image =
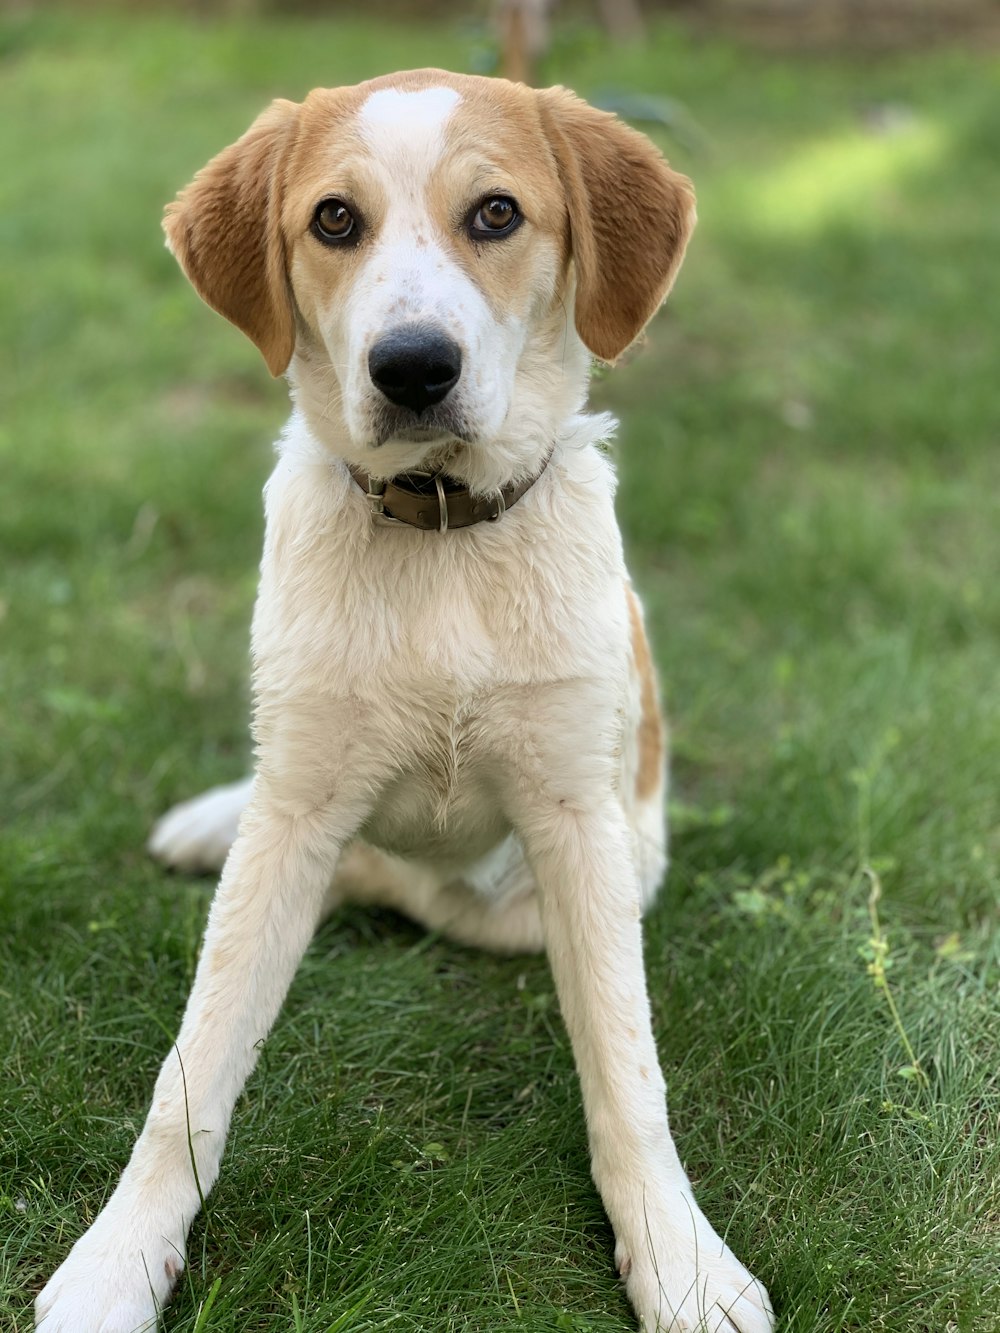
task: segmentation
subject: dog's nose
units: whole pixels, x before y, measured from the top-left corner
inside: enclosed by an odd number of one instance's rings
[[[418,326],[391,330],[375,343],[369,352],[369,373],[374,384],[394,404],[409,408],[418,413],[442,401],[459,380],[461,369],[461,350],[454,340],[439,330]]]

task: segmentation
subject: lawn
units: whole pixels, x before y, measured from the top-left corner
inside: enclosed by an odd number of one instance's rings
[[[663,26],[645,50],[615,51],[582,26],[562,34],[544,74],[590,96],[625,87],[679,98],[702,131],[695,143],[662,142],[699,186],[701,223],[675,296],[639,355],[594,383],[594,401],[619,413],[620,514],[647,606],[674,730],[673,866],[646,933],[651,989],[677,1142],[706,1212],[769,1288],[788,1333],[991,1333],[1000,1327],[1000,336],[1000,60],[986,53],[949,51],[882,59],[765,56]],[[57,13],[0,18],[0,326],[4,331],[0,477],[0,1327],[26,1333],[31,1298],[105,1199],[129,1150],[192,977],[211,884],[164,874],[143,855],[144,834],[164,807],[246,767],[247,634],[261,531],[260,492],[286,401],[250,345],[198,303],[159,241],[160,208],[210,154],[240,132],[267,99],[418,63],[474,68],[483,44],[471,29],[390,23],[77,18]],[[495,961],[425,936],[397,917],[348,911],[320,931],[236,1113],[222,1178],[192,1236],[189,1268],[165,1324],[174,1333],[630,1330],[631,1316],[612,1271],[612,1236],[592,1186],[572,1058],[543,960]]]

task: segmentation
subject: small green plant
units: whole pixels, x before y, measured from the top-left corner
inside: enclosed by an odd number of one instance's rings
[[[884,998],[892,1019],[893,1025],[908,1057],[908,1063],[897,1070],[898,1076],[907,1081],[917,1083],[924,1087],[930,1086],[928,1077],[917,1056],[904,1026],[887,974],[893,963],[888,938],[882,926],[878,910],[878,904],[882,895],[881,879],[873,867],[865,865],[861,870],[861,875],[869,886],[867,905],[872,934],[865,944],[859,948],[859,953],[866,962],[866,969],[876,989]]]

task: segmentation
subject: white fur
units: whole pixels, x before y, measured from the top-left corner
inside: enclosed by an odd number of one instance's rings
[[[179,804],[158,822],[147,844],[152,855],[168,862],[177,869],[196,873],[220,869],[237,834],[240,817],[252,791],[252,781],[242,781],[215,788],[199,797]]]
[[[322,313],[322,352],[297,353],[292,374],[297,404],[266,492],[267,531],[253,631],[256,767],[253,782],[216,790],[171,812],[152,833],[154,854],[184,869],[224,864],[182,1030],[160,1073],[147,1121],[113,1197],[38,1298],[37,1317],[45,1333],[127,1333],[155,1319],[181,1267],[187,1229],[217,1175],[232,1110],[321,914],[345,899],[389,904],[463,941],[505,951],[547,948],[580,1075],[596,1182],[615,1230],[617,1261],[644,1330],[764,1333],[774,1327],[766,1295],[702,1216],[672,1142],[644,978],[640,918],[666,867],[662,784],[640,801],[636,793],[640,686],[630,642],[626,568],[613,509],[614,473],[598,446],[612,423],[581,413],[587,360],[565,311],[552,309],[550,258],[539,255],[535,306],[501,319],[431,235],[430,213],[410,185],[430,180],[456,94],[435,88],[423,93],[378,92],[364,107],[360,122],[393,203],[347,308]],[[368,346],[387,321],[394,296],[411,315],[448,319],[471,366],[465,406],[480,427],[473,442],[452,442],[449,470],[486,489],[553,456],[539,480],[500,522],[444,534],[375,526],[343,459],[371,460],[365,425],[372,387],[361,373]],[[390,470],[424,461],[441,441],[388,443]],[[411,244],[415,208],[428,228],[425,248]],[[397,184],[403,158],[413,166],[404,200]]]

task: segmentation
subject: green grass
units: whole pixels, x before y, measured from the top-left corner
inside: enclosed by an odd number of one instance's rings
[[[945,51],[886,62],[763,56],[666,28],[646,51],[613,51],[585,28],[561,36],[546,75],[588,94],[623,86],[680,97],[712,141],[700,154],[671,153],[698,181],[702,222],[676,295],[639,357],[595,383],[594,400],[622,414],[620,513],[648,605],[674,727],[675,862],[648,929],[647,962],[676,1138],[706,1210],[772,1291],[784,1329],[805,1333],[990,1333],[1000,1327],[1000,928],[1000,451],[997,440],[1000,63],[988,55]],[[247,342],[199,305],[159,242],[161,204],[269,98],[424,62],[469,68],[477,39],[462,31],[386,24],[79,18],[7,16],[0,26],[0,323],[4,336],[0,553],[0,1326],[25,1333],[31,1297],[104,1200],[126,1156],[191,981],[210,885],[162,874],[141,851],[151,819],[173,801],[244,771],[247,631],[261,531],[259,493],[286,401]],[[612,1237],[591,1184],[573,1065],[544,962],[494,961],[431,939],[390,915],[347,912],[319,933],[237,1112],[221,1181],[192,1237],[190,1268],[167,1321],[172,1332],[626,1330],[631,1317],[611,1271]],[[866,863],[881,875],[892,997],[926,1080],[905,1074],[911,1060],[871,964]],[[872,135],[862,113],[875,102],[909,107],[895,134]]]

